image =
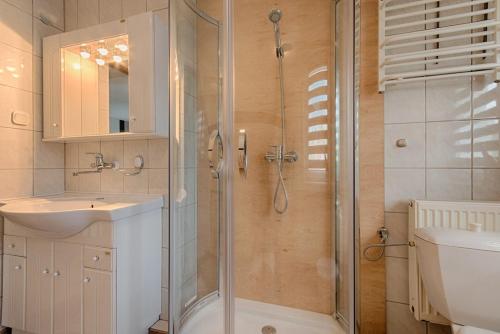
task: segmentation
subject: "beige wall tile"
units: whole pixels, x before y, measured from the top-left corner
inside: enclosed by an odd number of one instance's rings
[[[76,178],[78,179],[78,191],[81,192],[100,192],[100,178],[102,176],[98,173],[90,173],[88,174],[81,174],[75,177]],[[81,171],[89,170],[91,169],[80,169]]]
[[[386,291],[386,297],[388,301],[389,301],[407,304],[409,303],[409,295],[408,260],[404,258],[386,257],[385,261],[386,265],[386,282],[387,286]]]
[[[111,21],[118,20],[123,17],[122,4],[122,0],[99,0],[99,19],[100,23],[103,23]]]
[[[32,45],[32,17],[15,6],[0,0],[0,23],[0,42],[4,43],[21,50],[31,53],[33,48]]]
[[[65,24],[64,26],[64,0],[33,0],[33,15],[36,17],[44,17],[48,19],[51,24],[64,31]]]
[[[168,139],[155,139],[148,141],[149,149],[150,164],[150,168],[168,168],[169,148]]]
[[[168,194],[168,184],[169,178],[168,169],[149,169],[149,184],[148,189],[150,194]]]
[[[96,162],[95,161],[95,154],[93,153],[97,153],[100,152],[100,143],[98,142],[89,142],[85,143],[79,143],[78,150],[78,166],[79,168],[83,168],[90,169],[91,164]]]
[[[7,127],[31,130],[33,129],[33,112],[32,93],[19,89],[13,88],[6,86],[0,86],[0,101],[3,101],[0,105],[0,126]],[[22,125],[17,125],[12,122],[12,112],[18,112],[25,113],[28,117],[28,123],[26,126]]]
[[[98,24],[99,22],[99,0],[87,0],[83,1],[79,0],[77,2],[77,28],[83,28]]]
[[[138,14],[145,12],[147,7],[146,0],[122,0],[123,4],[123,15],[124,17],[128,17],[133,15]]]
[[[389,231],[389,237],[387,243],[390,244],[395,244],[408,243],[408,214],[404,213],[394,213],[386,212],[385,215],[385,225]],[[388,256],[406,258],[408,257],[408,246],[403,246],[387,247],[385,250],[385,255]]]
[[[157,10],[161,9],[168,8],[168,0],[147,0],[147,10],[150,11]]]
[[[409,124],[395,124],[385,125],[385,168],[425,168],[425,123],[411,123]],[[397,145],[397,141],[403,139],[407,141],[407,147],[400,147]]]
[[[149,170],[145,169],[140,173],[140,174],[132,176],[128,176],[124,177],[124,192],[127,193],[141,193],[143,194],[148,193],[148,186]]]
[[[494,201],[500,200],[500,169],[473,169],[473,200]]]
[[[33,61],[31,53],[17,49],[6,44],[0,43],[0,68],[3,68],[10,72],[5,75],[0,76],[0,84],[21,89],[28,91],[33,91],[33,82],[32,63]]]
[[[36,18],[33,18],[33,53],[37,56],[42,57],[43,38],[52,35],[61,33],[63,28],[55,28],[52,26],[46,24]]]
[[[20,198],[25,197],[29,197],[33,195],[33,169],[23,169],[9,170],[0,170],[0,183],[3,187],[0,187],[0,199]]]
[[[65,146],[65,168],[69,168],[76,169],[79,167],[79,144],[77,143],[66,143]]]
[[[472,126],[471,121],[449,121],[447,122],[431,122],[426,124],[426,163],[428,168],[471,168],[472,154]]]
[[[407,304],[396,303],[392,302],[387,302],[387,334],[426,334],[426,326],[425,322],[416,321],[411,313]]]
[[[74,30],[78,28],[78,0],[65,0],[65,9],[64,7],[65,15],[65,31],[69,31]]]
[[[479,120],[473,121],[473,168],[500,168],[500,139],[498,134],[500,133],[500,119],[489,119],[485,120]]]
[[[426,169],[426,189],[427,193],[426,198],[430,200],[472,200],[472,169]]]
[[[0,151],[0,169],[4,169],[33,168],[33,131],[5,128],[0,128],[0,136],[1,140]]]
[[[54,195],[63,193],[65,188],[65,180],[64,169],[60,168],[61,169],[34,169],[34,195],[39,196]]]
[[[120,173],[116,171],[112,170],[104,170],[101,175],[101,187],[100,191],[104,193],[124,193],[124,176]]]
[[[42,132],[34,132],[34,155],[35,159],[34,168],[64,168],[65,163],[64,156],[65,152],[65,148],[63,143],[56,143],[42,142]]]
[[[385,169],[385,211],[392,212],[399,212],[406,213],[408,210],[408,204],[411,199],[425,199],[425,169]]]
[[[134,168],[134,159],[137,155],[141,155],[144,159],[144,168],[149,168],[149,161],[148,144],[148,140],[126,140],[124,143],[124,162],[123,164],[124,168]]]

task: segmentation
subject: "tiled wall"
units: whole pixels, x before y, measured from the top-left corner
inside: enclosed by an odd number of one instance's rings
[[[66,144],[64,156],[65,191],[82,192],[123,193],[166,194],[168,190],[168,139],[154,139],[152,140],[135,140],[103,141]],[[168,0],[64,0],[66,31],[77,29],[126,17],[143,12],[167,8]],[[101,174],[82,174],[78,176],[73,176],[73,171],[90,169],[90,163],[96,159],[91,155],[87,155],[88,152],[101,152],[106,162],[118,161],[123,168],[133,168],[133,160],[136,155],[142,155],[144,159],[144,170],[138,176],[124,176],[114,171],[106,170]],[[164,209],[164,218],[162,278],[162,319],[167,319],[168,303],[168,210]]]
[[[500,200],[500,103],[500,89],[491,77],[478,77],[474,78],[460,78],[414,83],[389,87],[385,94],[385,220],[391,234],[390,242],[407,242],[408,212],[407,207],[409,199],[452,200]],[[426,324],[416,322],[408,308],[408,255],[405,247],[387,248],[386,258],[388,333],[426,333]],[[406,138],[409,146],[402,148],[396,146],[396,140]],[[445,328],[439,326],[429,325],[427,330],[430,334]],[[441,4],[452,3],[457,1],[446,1]]]
[[[0,0],[0,145],[0,199],[16,198],[59,193],[64,190],[64,145],[41,142],[42,114],[42,38],[64,30],[63,0],[38,1]],[[12,122],[12,112],[22,112],[28,116],[27,125],[17,125]],[[49,26],[39,19],[43,16],[51,22]]]

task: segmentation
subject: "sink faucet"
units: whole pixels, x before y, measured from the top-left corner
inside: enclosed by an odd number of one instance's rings
[[[97,173],[101,173],[103,169],[111,169],[116,168],[116,166],[115,162],[109,163],[104,162],[104,157],[102,153],[98,152],[89,152],[85,154],[96,156],[95,157],[95,162],[90,165],[91,168],[95,168],[95,170],[74,172],[72,176],[77,176],[80,174]]]

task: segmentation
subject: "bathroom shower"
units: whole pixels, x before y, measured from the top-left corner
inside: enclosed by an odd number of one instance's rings
[[[286,152],[286,137],[285,114],[285,98],[284,77],[283,68],[284,50],[282,45],[280,27],[279,23],[283,15],[281,9],[272,9],[268,17],[273,24],[275,39],[275,50],[278,63],[278,70],[280,90],[280,106],[281,128],[281,142],[277,145],[272,145],[275,151],[266,153],[265,158],[268,162],[276,162],[276,166],[278,174],[278,178],[275,189],[273,201],[273,205],[276,212],[282,214],[286,212],[288,208],[288,194],[284,180],[283,171],[284,163],[287,162],[292,163],[298,160],[298,156],[296,152],[292,151]],[[279,200],[280,191],[284,198],[282,205],[280,205]]]

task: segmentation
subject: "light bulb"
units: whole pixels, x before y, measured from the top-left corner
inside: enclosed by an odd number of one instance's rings
[[[99,66],[103,66],[105,64],[105,60],[101,58],[96,58],[95,62],[96,60],[96,62]]]
[[[123,52],[127,51],[128,50],[128,46],[126,44],[122,43],[119,43],[115,45],[116,48]]]
[[[88,51],[84,50],[83,49],[80,53],[81,57],[85,59],[89,59],[91,55],[90,54]]]
[[[113,57],[112,57],[115,62],[118,63],[122,62],[122,57],[119,55],[113,55]]]
[[[110,52],[105,48],[103,47],[99,47],[97,50],[100,55],[105,56]]]
[[[13,66],[6,66],[5,69],[10,72],[16,72],[16,68]]]

